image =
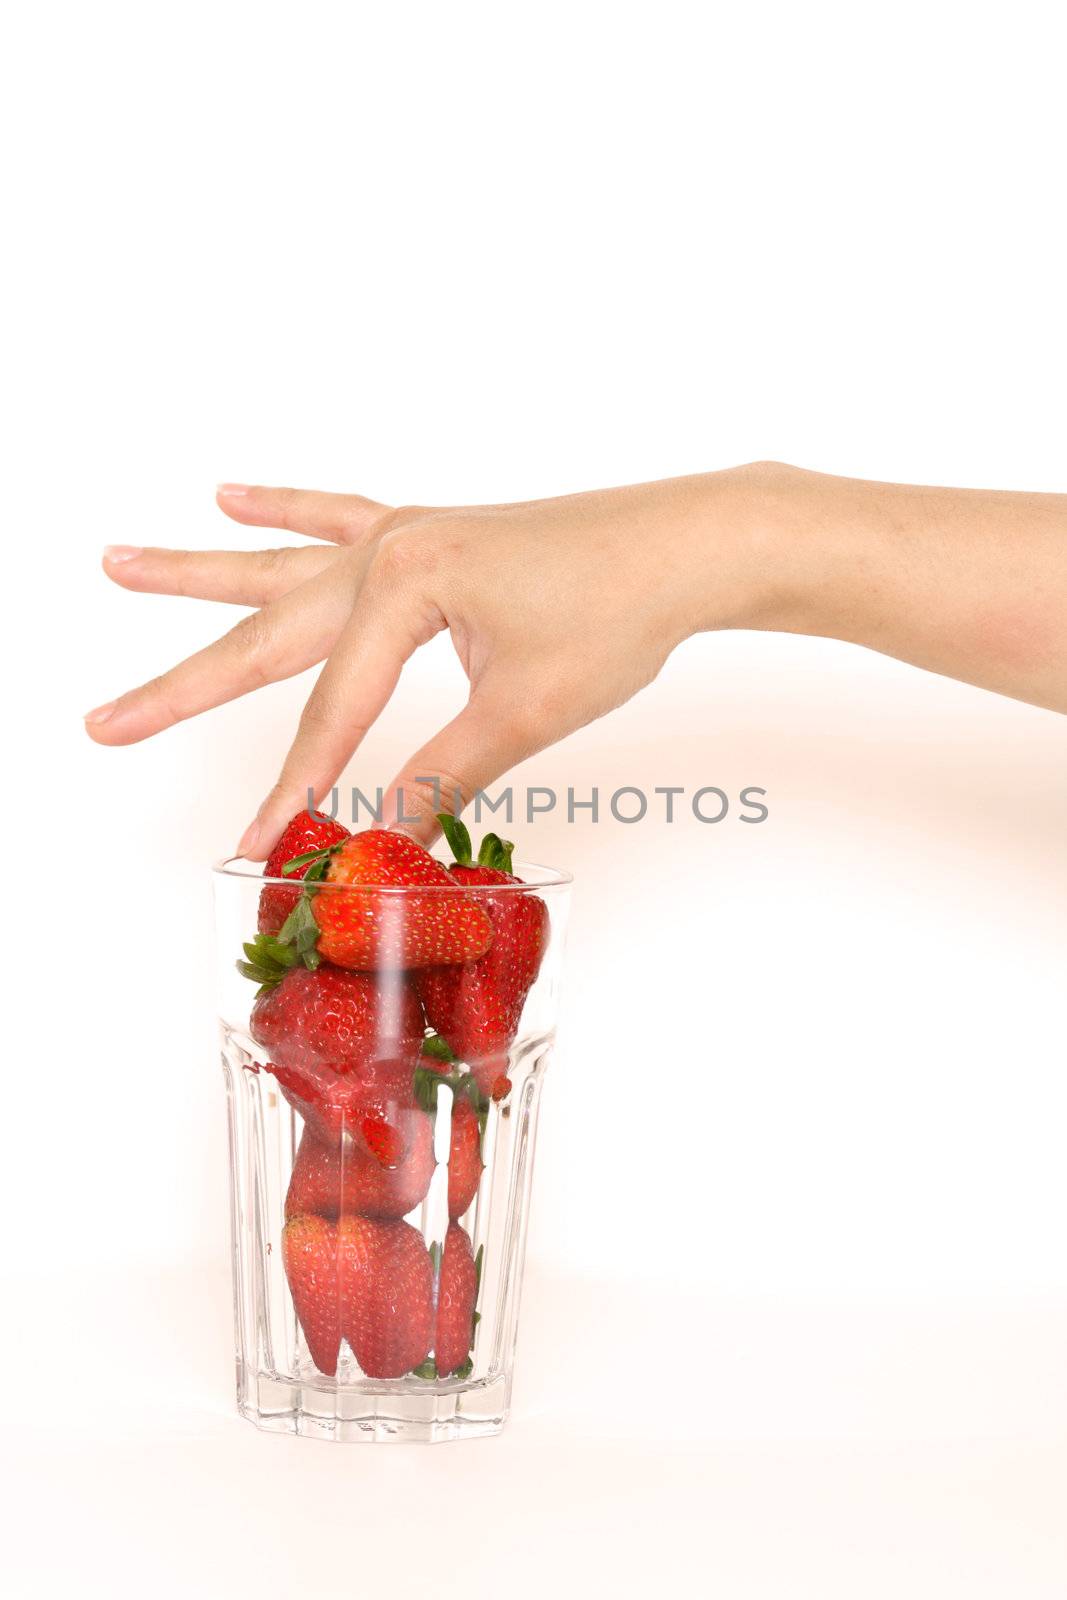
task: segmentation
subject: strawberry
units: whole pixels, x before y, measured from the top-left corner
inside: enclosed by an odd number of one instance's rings
[[[435,1166],[432,1123],[423,1111],[400,1112],[401,1130],[408,1147],[400,1162],[391,1171],[382,1165],[358,1142],[346,1134],[341,1139],[324,1141],[317,1137],[313,1128],[307,1128],[301,1138],[285,1202],[286,1219],[308,1212],[334,1221],[340,1215],[358,1214],[377,1219],[400,1219],[415,1208],[426,1196]]]
[[[416,984],[431,1026],[448,1042],[456,1056],[469,1064],[483,1093],[500,1099],[511,1089],[507,1076],[509,1048],[515,1037],[526,998],[539,970],[550,932],[545,902],[535,895],[511,892],[508,887],[522,882],[510,872],[512,845],[489,833],[483,840],[477,864],[472,862],[470,835],[461,821],[443,813],[438,818],[456,857],[450,873],[462,886],[500,887],[501,893],[478,896],[491,922],[494,937],[487,952],[460,965],[430,967],[416,974]]]
[[[322,964],[313,970],[301,965],[280,967],[271,951],[278,942],[263,936],[245,948],[251,960],[238,964],[245,975],[263,980],[251,1012],[251,1035],[271,1056],[265,1065],[275,1076],[287,1099],[321,1138],[339,1139],[343,1131],[360,1132],[383,1166],[394,1166],[403,1158],[405,1143],[397,1126],[399,1109],[412,1106],[412,1071],[418,1059],[424,1030],[421,1008],[410,980],[400,973],[381,974],[378,979]]]
[[[292,818],[265,864],[264,875],[269,878],[280,878],[287,863],[298,855],[337,844],[350,837],[349,830],[340,823],[324,816],[304,810]],[[278,884],[267,884],[261,892],[258,915],[259,932],[274,935],[278,933],[300,899],[301,891],[295,887],[290,889]],[[285,875],[297,879],[304,878],[310,863],[304,863]]]
[[[397,1168],[406,1155],[408,1147],[402,1133],[395,1120],[368,1112],[362,1112],[359,1127],[365,1144],[381,1167],[388,1169]]]
[[[431,1115],[437,1110],[439,1088],[443,1082],[452,1090],[450,1148],[448,1162],[448,1205],[450,1218],[454,1220],[466,1213],[473,1201],[484,1169],[481,1152],[483,1131],[489,1103],[478,1088],[473,1075],[461,1071],[449,1047],[439,1036],[431,1036],[424,1041],[421,1063],[414,1075],[413,1088],[416,1102]]]
[[[286,1223],[282,1235],[282,1258],[297,1316],[315,1366],[328,1377],[336,1374],[341,1335],[339,1281],[336,1228],[334,1224],[316,1216],[297,1216]]]
[[[331,849],[321,878],[316,879],[312,914],[318,926],[317,954],[341,967],[366,970],[386,967],[421,968],[440,963],[467,961],[485,953],[494,934],[487,912],[472,898],[456,893],[456,882],[444,866],[408,836],[394,831],[372,828]],[[393,888],[427,888],[425,895],[374,893]]]
[[[409,1078],[397,1078],[394,1083],[369,1084],[357,1076],[311,1080],[280,1066],[268,1062],[256,1064],[275,1077],[285,1099],[303,1119],[307,1128],[319,1142],[338,1144],[346,1133],[358,1139],[384,1168],[398,1167],[407,1156],[408,1140],[404,1116],[414,1103]]]
[[[434,1338],[434,1352],[437,1377],[444,1377],[456,1372],[467,1360],[473,1341],[475,1304],[479,1285],[479,1274],[468,1235],[456,1222],[452,1222],[447,1231],[440,1264]]]
[[[252,1007],[250,1029],[253,1039],[270,1053],[272,1062],[310,1079],[355,1073],[369,1081],[394,1069],[414,1070],[425,1032],[421,1007],[411,980],[399,973],[381,974],[376,978],[324,964],[312,971],[303,966],[291,966],[279,979],[253,961],[244,966],[262,979],[262,986]],[[256,951],[258,942],[245,948]]]
[[[345,1336],[366,1376],[399,1377],[424,1361],[433,1336],[433,1268],[420,1233],[402,1221],[378,1221],[351,1215],[334,1222],[313,1215],[291,1217],[282,1231],[282,1257],[296,1312],[314,1364],[328,1377],[336,1374],[341,1337]]]
[[[373,1221],[359,1217],[343,1217],[338,1224],[339,1250],[344,1264],[346,1293],[341,1308],[342,1329],[363,1372],[371,1378],[399,1377],[420,1364],[428,1353],[434,1335],[433,1268],[420,1232],[403,1221]]]
[[[481,1150],[482,1127],[479,1116],[469,1098],[464,1095],[456,1095],[453,1100],[448,1168],[448,1207],[450,1219],[455,1219],[465,1214],[471,1205],[479,1185],[483,1169]]]

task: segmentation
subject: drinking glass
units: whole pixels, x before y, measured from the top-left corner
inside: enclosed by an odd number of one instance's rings
[[[519,863],[516,884],[423,889],[316,884],[312,906],[323,896],[352,924],[375,919],[393,930],[392,950],[404,949],[404,930],[473,902],[484,908],[499,934],[496,979],[477,963],[407,970],[382,958],[370,973],[306,966],[258,999],[256,984],[238,970],[244,946],[255,940],[264,890],[293,903],[303,891],[292,879],[269,879],[241,859],[214,868],[223,1069],[228,1110],[237,1397],[240,1413],[263,1429],[342,1441],[443,1440],[497,1433],[509,1412],[540,1091],[553,1046],[570,879],[565,873]],[[486,1056],[457,1054],[424,1020],[422,998],[435,981],[449,997],[460,988],[506,977],[511,945],[500,930],[532,923],[542,929],[543,954],[510,1043]],[[351,1066],[353,1016],[358,1034],[358,1063]]]

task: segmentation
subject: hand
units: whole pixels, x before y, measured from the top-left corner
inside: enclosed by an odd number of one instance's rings
[[[105,554],[106,574],[125,588],[224,601],[257,608],[214,644],[86,718],[89,734],[101,744],[129,744],[254,689],[326,660],[278,779],[238,848],[253,860],[266,856],[290,816],[306,804],[309,789],[322,800],[386,704],[408,656],[446,627],[472,687],[466,708],[409,759],[386,793],[384,818],[416,817],[409,830],[428,842],[436,830],[434,812],[487,787],[510,767],[628,699],[655,676],[675,644],[700,627],[756,624],[759,591],[735,502],[752,495],[769,468],[749,469],[523,504],[469,508],[396,510],[358,496],[223,485],[217,503],[235,522],[289,530],[327,544],[257,553],[117,549]],[[709,608],[705,568],[712,553],[714,601]]]
[[[466,708],[408,761],[385,795],[384,821],[415,817],[409,831],[428,842],[438,808],[464,803],[515,764],[625,701],[654,677],[675,645],[696,630],[729,627],[768,628],[836,637],[1057,711],[1067,711],[1067,496],[918,487],[836,478],[770,462],[723,472],[511,506],[398,510],[355,496],[224,485],[218,503],[236,522],[291,530],[331,544],[255,554],[122,549],[104,554],[107,574],[127,588],[223,600],[258,608],[214,645],[85,719],[98,743],[127,744],[262,685],[326,661],[279,777],[238,849],[262,860],[293,813],[326,794],[390,697],[404,661],[434,634],[448,627],[472,688]]]

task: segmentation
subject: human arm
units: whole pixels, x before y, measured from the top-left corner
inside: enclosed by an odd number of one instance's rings
[[[404,661],[434,634],[447,627],[472,687],[467,705],[408,760],[388,790],[387,821],[400,794],[414,834],[429,839],[441,796],[467,799],[520,761],[616,707],[654,678],[673,649],[694,632],[733,626],[837,637],[1020,699],[1067,713],[1067,496],[906,486],[833,477],[771,462],[724,471],[514,505],[393,509],[361,497],[224,485],[218,503],[236,522],[290,530],[320,542],[294,550],[251,553],[146,550],[104,566],[127,589],[206,597],[256,607],[216,644],[87,718],[88,732],[101,744],[128,744],[227,700],[326,660],[280,775],[240,846],[254,860],[266,855],[289,815],[330,788],[391,695]]]

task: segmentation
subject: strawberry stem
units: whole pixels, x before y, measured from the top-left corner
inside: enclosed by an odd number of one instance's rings
[[[421,1053],[428,1057],[451,1063],[457,1060],[456,1056],[444,1038],[437,1034],[430,1034],[422,1041]]]
[[[484,1122],[490,1102],[480,1091],[474,1078],[470,1073],[461,1071],[443,1073],[428,1067],[417,1067],[414,1072],[413,1088],[416,1099],[421,1108],[431,1114],[436,1111],[439,1086],[443,1084],[451,1089],[454,1099],[464,1094],[470,1101],[484,1130]]]

